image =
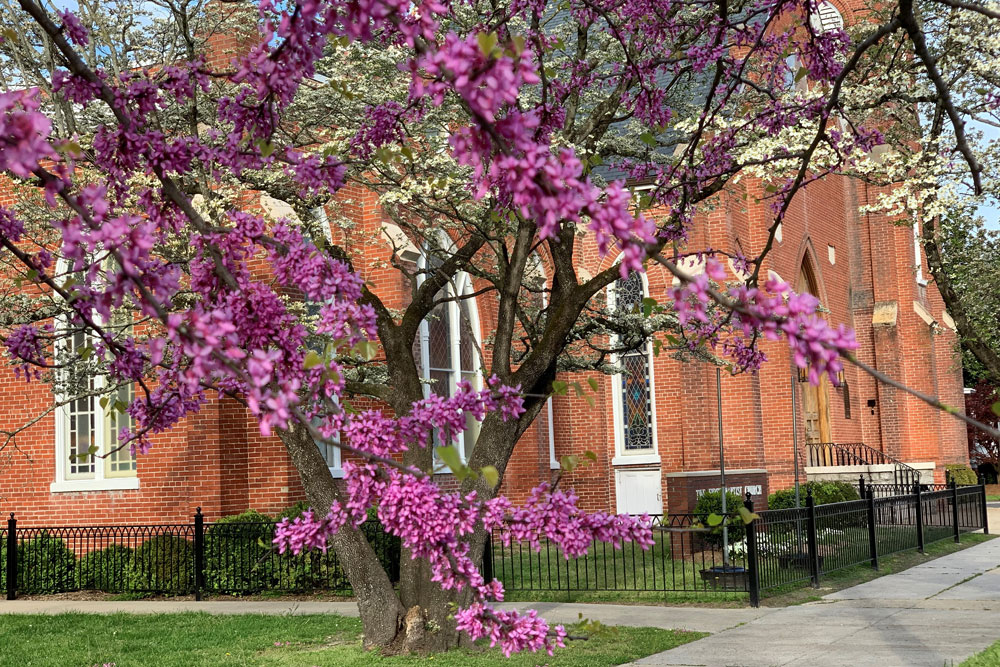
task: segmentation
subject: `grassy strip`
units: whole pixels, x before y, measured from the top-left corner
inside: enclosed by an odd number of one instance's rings
[[[701,638],[706,634],[645,628],[614,627],[603,629],[589,640],[570,643],[553,658],[537,655],[520,655],[505,661],[498,650],[477,647],[428,656],[404,656],[386,657],[361,649],[361,625],[358,619],[332,615],[284,616],[241,615],[237,616],[215,616],[202,613],[142,615],[118,614],[7,615],[0,618],[0,642],[3,664],[26,666],[73,666],[88,667],[92,665],[185,667],[227,665],[328,666],[371,665],[400,666],[418,665],[432,659],[434,665],[485,667],[500,663],[514,667],[525,667],[543,662],[552,665],[591,667],[623,664]]]
[[[880,558],[878,571],[873,570],[869,565],[859,565],[820,575],[820,588],[812,588],[807,584],[793,584],[765,592],[761,602],[762,606],[787,606],[819,600],[822,596],[872,580],[884,575],[896,573],[936,558],[947,555],[992,539],[997,536],[984,534],[962,534],[960,545],[946,539],[926,545],[927,555],[911,550]]]

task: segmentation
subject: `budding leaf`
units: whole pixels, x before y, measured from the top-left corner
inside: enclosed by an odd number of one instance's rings
[[[442,461],[453,473],[457,473],[463,466],[458,450],[453,446],[443,446],[437,448],[437,454]]]
[[[584,457],[592,461],[592,462],[596,462],[598,457],[597,457],[596,453],[590,450],[588,450],[584,452]]]
[[[751,522],[760,518],[757,514],[752,512],[745,507],[741,507],[737,508],[740,515],[745,524],[750,524]]]
[[[568,387],[567,382],[558,380],[552,381],[552,393],[555,395],[566,395]]]
[[[712,513],[707,516],[707,524],[712,527],[719,526],[724,521],[724,517],[714,513]]]
[[[650,317],[652,313],[654,308],[659,304],[655,299],[650,297],[642,298],[642,306],[644,317]]]
[[[596,378],[591,377],[587,379],[588,384],[595,393],[599,388],[599,384]]]
[[[304,361],[304,368],[307,370],[323,364],[323,360],[318,353],[314,351],[310,351],[307,355]]]
[[[561,466],[564,471],[570,472],[578,466],[579,462],[579,457],[572,455],[566,455],[561,458]]]
[[[485,466],[479,471],[485,481],[492,487],[496,487],[499,481],[499,474],[497,470],[494,466]]]
[[[477,39],[480,49],[484,56],[488,57],[492,54],[498,43],[497,35],[494,33],[479,33]]]

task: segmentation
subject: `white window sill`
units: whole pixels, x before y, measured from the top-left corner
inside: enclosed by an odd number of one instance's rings
[[[635,465],[644,464],[657,464],[661,463],[661,457],[657,454],[642,454],[620,455],[613,457],[612,462],[613,466]]]
[[[340,479],[344,478],[344,472],[342,468],[334,468],[330,467],[329,470],[332,478],[336,479]]]
[[[123,477],[106,479],[74,480],[58,481],[50,484],[50,493],[79,492],[135,490],[141,486],[138,477]]]
[[[553,470],[557,470],[561,468],[561,465],[559,461],[554,460],[550,460],[550,469]]]

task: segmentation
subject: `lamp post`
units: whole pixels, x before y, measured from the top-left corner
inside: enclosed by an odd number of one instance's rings
[[[722,525],[723,543],[723,566],[726,571],[729,567],[727,513],[727,491],[725,473],[724,450],[722,405],[721,386],[721,368],[717,365],[717,406],[719,438],[720,467],[721,487],[721,509],[724,520]]]

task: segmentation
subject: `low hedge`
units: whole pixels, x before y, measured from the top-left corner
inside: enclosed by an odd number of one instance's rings
[[[274,532],[274,518],[251,509],[240,514],[222,517],[208,528],[205,536],[204,577],[205,587],[209,590],[228,593],[245,593],[256,592],[273,587],[277,577],[274,560],[271,555]]]
[[[164,533],[146,541],[133,551],[127,578],[127,590],[134,592],[153,592],[188,593],[194,586],[194,545],[186,539],[169,533]]]
[[[133,554],[133,549],[119,544],[112,544],[104,549],[88,553],[79,560],[77,567],[77,579],[79,588],[83,590],[96,590],[116,593],[124,590],[129,575]]]
[[[76,558],[73,552],[62,539],[51,535],[43,531],[36,537],[18,544],[18,592],[25,594],[42,594],[59,593],[74,590],[75,586],[74,575],[76,564]],[[6,549],[3,553],[5,567]]]
[[[969,466],[962,464],[945,464],[947,480],[955,482],[958,486],[967,485],[974,485],[978,484],[978,478],[975,472]]]
[[[815,505],[821,505],[856,500],[860,499],[859,490],[853,485],[846,482],[822,482],[812,481],[800,486],[800,506],[805,507],[807,494],[811,489]],[[784,489],[768,495],[768,509],[789,509],[795,507],[795,489]]]

